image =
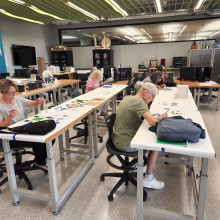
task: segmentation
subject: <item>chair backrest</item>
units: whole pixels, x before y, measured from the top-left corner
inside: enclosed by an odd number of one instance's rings
[[[112,114],[104,120],[106,120],[106,122],[107,126],[109,135],[110,138],[112,133],[114,123],[116,118],[116,114]]]

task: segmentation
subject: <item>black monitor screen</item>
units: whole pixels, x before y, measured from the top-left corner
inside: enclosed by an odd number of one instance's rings
[[[14,65],[22,66],[25,67],[29,65],[36,65],[36,58],[35,47],[28,46],[16,45],[12,45],[12,49],[14,61]]]
[[[119,68],[118,71],[119,76],[119,80],[130,80],[132,77],[132,68],[128,67],[130,68]]]
[[[187,63],[187,57],[173,57],[173,67],[186,67]]]
[[[200,82],[210,81],[211,79],[212,68],[210,67],[196,67],[196,80]]]
[[[193,81],[195,80],[195,76],[194,67],[182,67],[180,70],[180,80],[189,81]]]

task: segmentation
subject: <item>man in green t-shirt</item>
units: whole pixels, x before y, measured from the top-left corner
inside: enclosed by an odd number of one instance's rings
[[[163,114],[158,118],[153,117],[149,111],[147,104],[151,102],[158,93],[158,91],[155,85],[151,83],[143,83],[138,81],[135,86],[138,91],[135,96],[126,96],[121,102],[118,108],[115,122],[113,127],[112,138],[114,144],[117,149],[123,151],[128,152],[137,151],[137,149],[130,147],[130,143],[142,123],[143,119],[147,120],[150,126],[154,126],[160,117],[161,118],[167,117],[167,112]],[[149,151],[148,156],[148,161],[147,170],[144,179],[143,183],[144,187],[156,189],[161,189],[164,187],[164,183],[156,180],[153,175],[153,171],[159,152],[155,151]]]

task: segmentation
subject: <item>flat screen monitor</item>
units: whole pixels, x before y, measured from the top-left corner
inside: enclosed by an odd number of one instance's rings
[[[119,68],[118,70],[119,80],[130,80],[132,77],[132,68],[128,67],[129,68]]]
[[[180,72],[180,80],[189,81],[194,81],[195,79],[195,74],[194,67],[181,67]]]
[[[186,67],[187,63],[187,57],[173,57],[173,67]]]
[[[196,80],[200,82],[210,81],[211,79],[212,67],[196,67]]]
[[[19,45],[14,45],[13,43],[12,48],[13,55],[14,61],[14,65],[18,66],[27,67],[29,65],[36,65],[36,56],[35,47]]]

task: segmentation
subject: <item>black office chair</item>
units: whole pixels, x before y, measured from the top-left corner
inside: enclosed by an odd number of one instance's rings
[[[19,178],[20,179],[24,179],[27,185],[29,190],[32,190],[33,188],[31,182],[27,176],[25,172],[30,171],[42,169],[46,174],[48,172],[44,170],[39,167],[33,166],[34,162],[34,160],[30,160],[22,162],[22,156],[25,155],[34,155],[32,151],[28,151],[24,149],[26,148],[12,148],[13,153],[12,154],[13,157],[15,157],[15,161],[14,165],[15,173]],[[4,161],[5,160],[4,156],[0,158],[0,178],[2,178],[6,172],[7,175],[6,163],[5,165]],[[8,177],[6,176],[0,181],[0,187],[8,181]]]
[[[113,201],[113,195],[124,182],[127,186],[129,182],[130,182],[137,187],[137,182],[134,178],[134,174],[135,176],[137,174],[133,172],[129,172],[134,170],[133,166],[136,162],[137,164],[137,159],[133,157],[137,156],[137,152],[123,152],[116,149],[112,141],[111,137],[112,131],[116,116],[116,114],[111,114],[106,120],[107,127],[108,129],[109,137],[106,144],[106,147],[109,154],[107,158],[107,161],[110,166],[116,169],[123,171],[124,172],[112,173],[105,173],[100,176],[100,180],[103,181],[105,180],[105,177],[119,177],[120,179],[111,191],[109,195],[108,194],[108,199],[109,201]],[[115,155],[118,159],[120,163],[120,165],[114,164],[111,160]],[[143,200],[146,201],[147,197],[147,193],[144,188],[143,191]],[[145,157],[145,161],[144,164],[146,165],[147,161]],[[129,159],[132,158],[131,162]]]
[[[87,121],[88,117],[85,117],[85,118],[81,120],[81,122],[74,125],[73,128],[76,132],[77,130],[77,134],[69,139],[70,143],[71,141],[72,140],[76,138],[83,137],[84,137],[84,144],[88,143],[87,142],[88,136],[88,125]],[[86,85],[81,85],[83,95],[84,94],[85,94]],[[103,141],[103,137],[98,135],[98,138],[101,144]]]

